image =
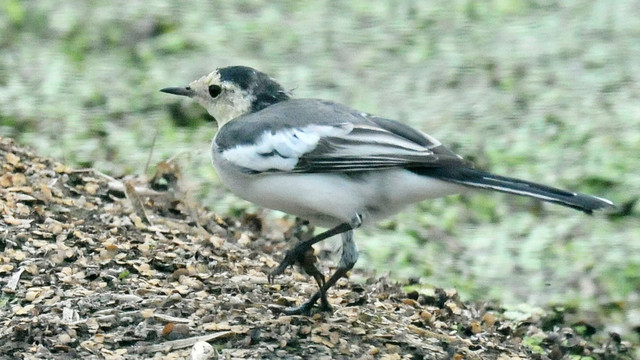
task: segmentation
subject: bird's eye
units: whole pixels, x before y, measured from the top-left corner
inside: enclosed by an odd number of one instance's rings
[[[216,98],[222,91],[221,87],[217,85],[210,85],[208,88],[209,93],[212,98]]]

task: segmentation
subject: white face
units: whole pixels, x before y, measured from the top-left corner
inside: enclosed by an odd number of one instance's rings
[[[219,128],[230,120],[250,112],[252,104],[255,99],[255,95],[243,90],[233,83],[221,81],[218,71],[217,70],[190,83],[189,86],[194,92],[193,98],[199,102],[217,121]],[[210,86],[220,86],[221,91],[217,95],[214,91],[215,98],[210,92]]]

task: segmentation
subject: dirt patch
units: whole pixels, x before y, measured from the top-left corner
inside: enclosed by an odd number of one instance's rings
[[[266,275],[277,263],[290,243],[307,230],[306,225],[284,221],[266,225],[259,217],[245,214],[239,219],[221,219],[197,205],[181,188],[179,170],[171,164],[160,164],[155,178],[112,179],[92,170],[75,170],[0,138],[0,287],[0,356],[7,358],[40,359],[82,358],[87,359],[200,358],[237,358],[490,359],[632,359],[630,345],[614,334],[601,341],[591,337],[598,329],[586,323],[565,323],[560,310],[531,314],[515,320],[498,305],[463,303],[454,291],[436,289],[431,293],[405,292],[399,284],[355,270],[350,281],[343,278],[330,293],[331,313],[316,313],[309,316],[277,316],[271,307],[297,305],[317,290],[313,281],[296,270],[288,272],[269,285]]]

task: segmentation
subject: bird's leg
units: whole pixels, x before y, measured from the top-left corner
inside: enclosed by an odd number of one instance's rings
[[[355,215],[354,220],[349,223],[343,223],[316,236],[301,242],[291,249],[286,252],[285,257],[280,263],[268,276],[269,282],[272,282],[275,277],[283,273],[286,268],[297,262],[301,262],[304,263],[304,254],[315,244],[332,236],[352,230],[360,226],[362,222],[360,215]]]
[[[303,260],[298,262],[306,273],[312,276],[318,284],[318,287],[322,287],[325,281],[325,278],[321,271],[316,267],[317,259],[315,255],[313,247],[309,247],[303,256]],[[314,227],[309,225],[309,222],[301,219],[297,217],[294,226],[295,232],[294,236],[295,236],[302,241],[313,237]]]
[[[312,276],[315,280],[320,288],[324,285],[325,281],[325,277],[321,272],[315,265],[317,261],[317,257],[315,256],[313,247],[311,247],[304,253],[303,258],[300,262],[300,264],[303,269],[307,274]]]
[[[286,314],[297,314],[308,313],[318,299],[321,299],[321,308],[328,311],[330,308],[326,295],[327,290],[332,286],[352,268],[357,260],[358,256],[358,251],[353,238],[353,230],[362,225],[362,216],[356,213],[349,223],[343,223],[312,238],[299,243],[292,249],[287,252],[283,261],[268,276],[269,282],[272,282],[275,276],[282,274],[287,267],[294,264],[297,261],[301,263],[305,269],[305,271],[314,277],[319,286],[319,291],[314,294],[310,299],[299,307],[286,309],[273,309]],[[312,245],[336,234],[342,234],[342,253],[340,262],[335,272],[328,281],[324,282],[324,277],[308,257],[308,251],[313,251]]]
[[[347,275],[348,271],[353,268],[359,256],[357,247],[353,239],[353,230],[342,233],[342,255],[338,267],[334,273],[308,301],[297,307],[282,309],[281,312],[287,315],[293,315],[308,314],[319,298],[321,301],[321,311],[327,311],[331,309],[326,296],[327,290],[337,282],[341,278]]]

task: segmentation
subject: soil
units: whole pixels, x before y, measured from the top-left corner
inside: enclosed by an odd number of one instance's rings
[[[316,283],[299,268],[289,269],[273,283],[266,281],[270,269],[276,266],[289,246],[312,231],[304,222],[283,220],[269,222],[256,215],[244,214],[238,218],[221,218],[201,207],[182,186],[178,165],[160,162],[156,176],[114,179],[91,169],[74,169],[15,144],[11,139],[0,139],[0,307],[0,359],[137,359],[220,358],[504,359],[632,359],[633,349],[615,333],[594,337],[603,326],[568,320],[561,308],[514,318],[498,304],[462,302],[455,290],[405,291],[406,285],[415,285],[415,279],[402,284],[357,269],[328,293],[333,312],[314,311],[310,316],[285,316],[277,312],[278,307],[298,305],[316,291]],[[319,255],[325,274],[333,260]]]

